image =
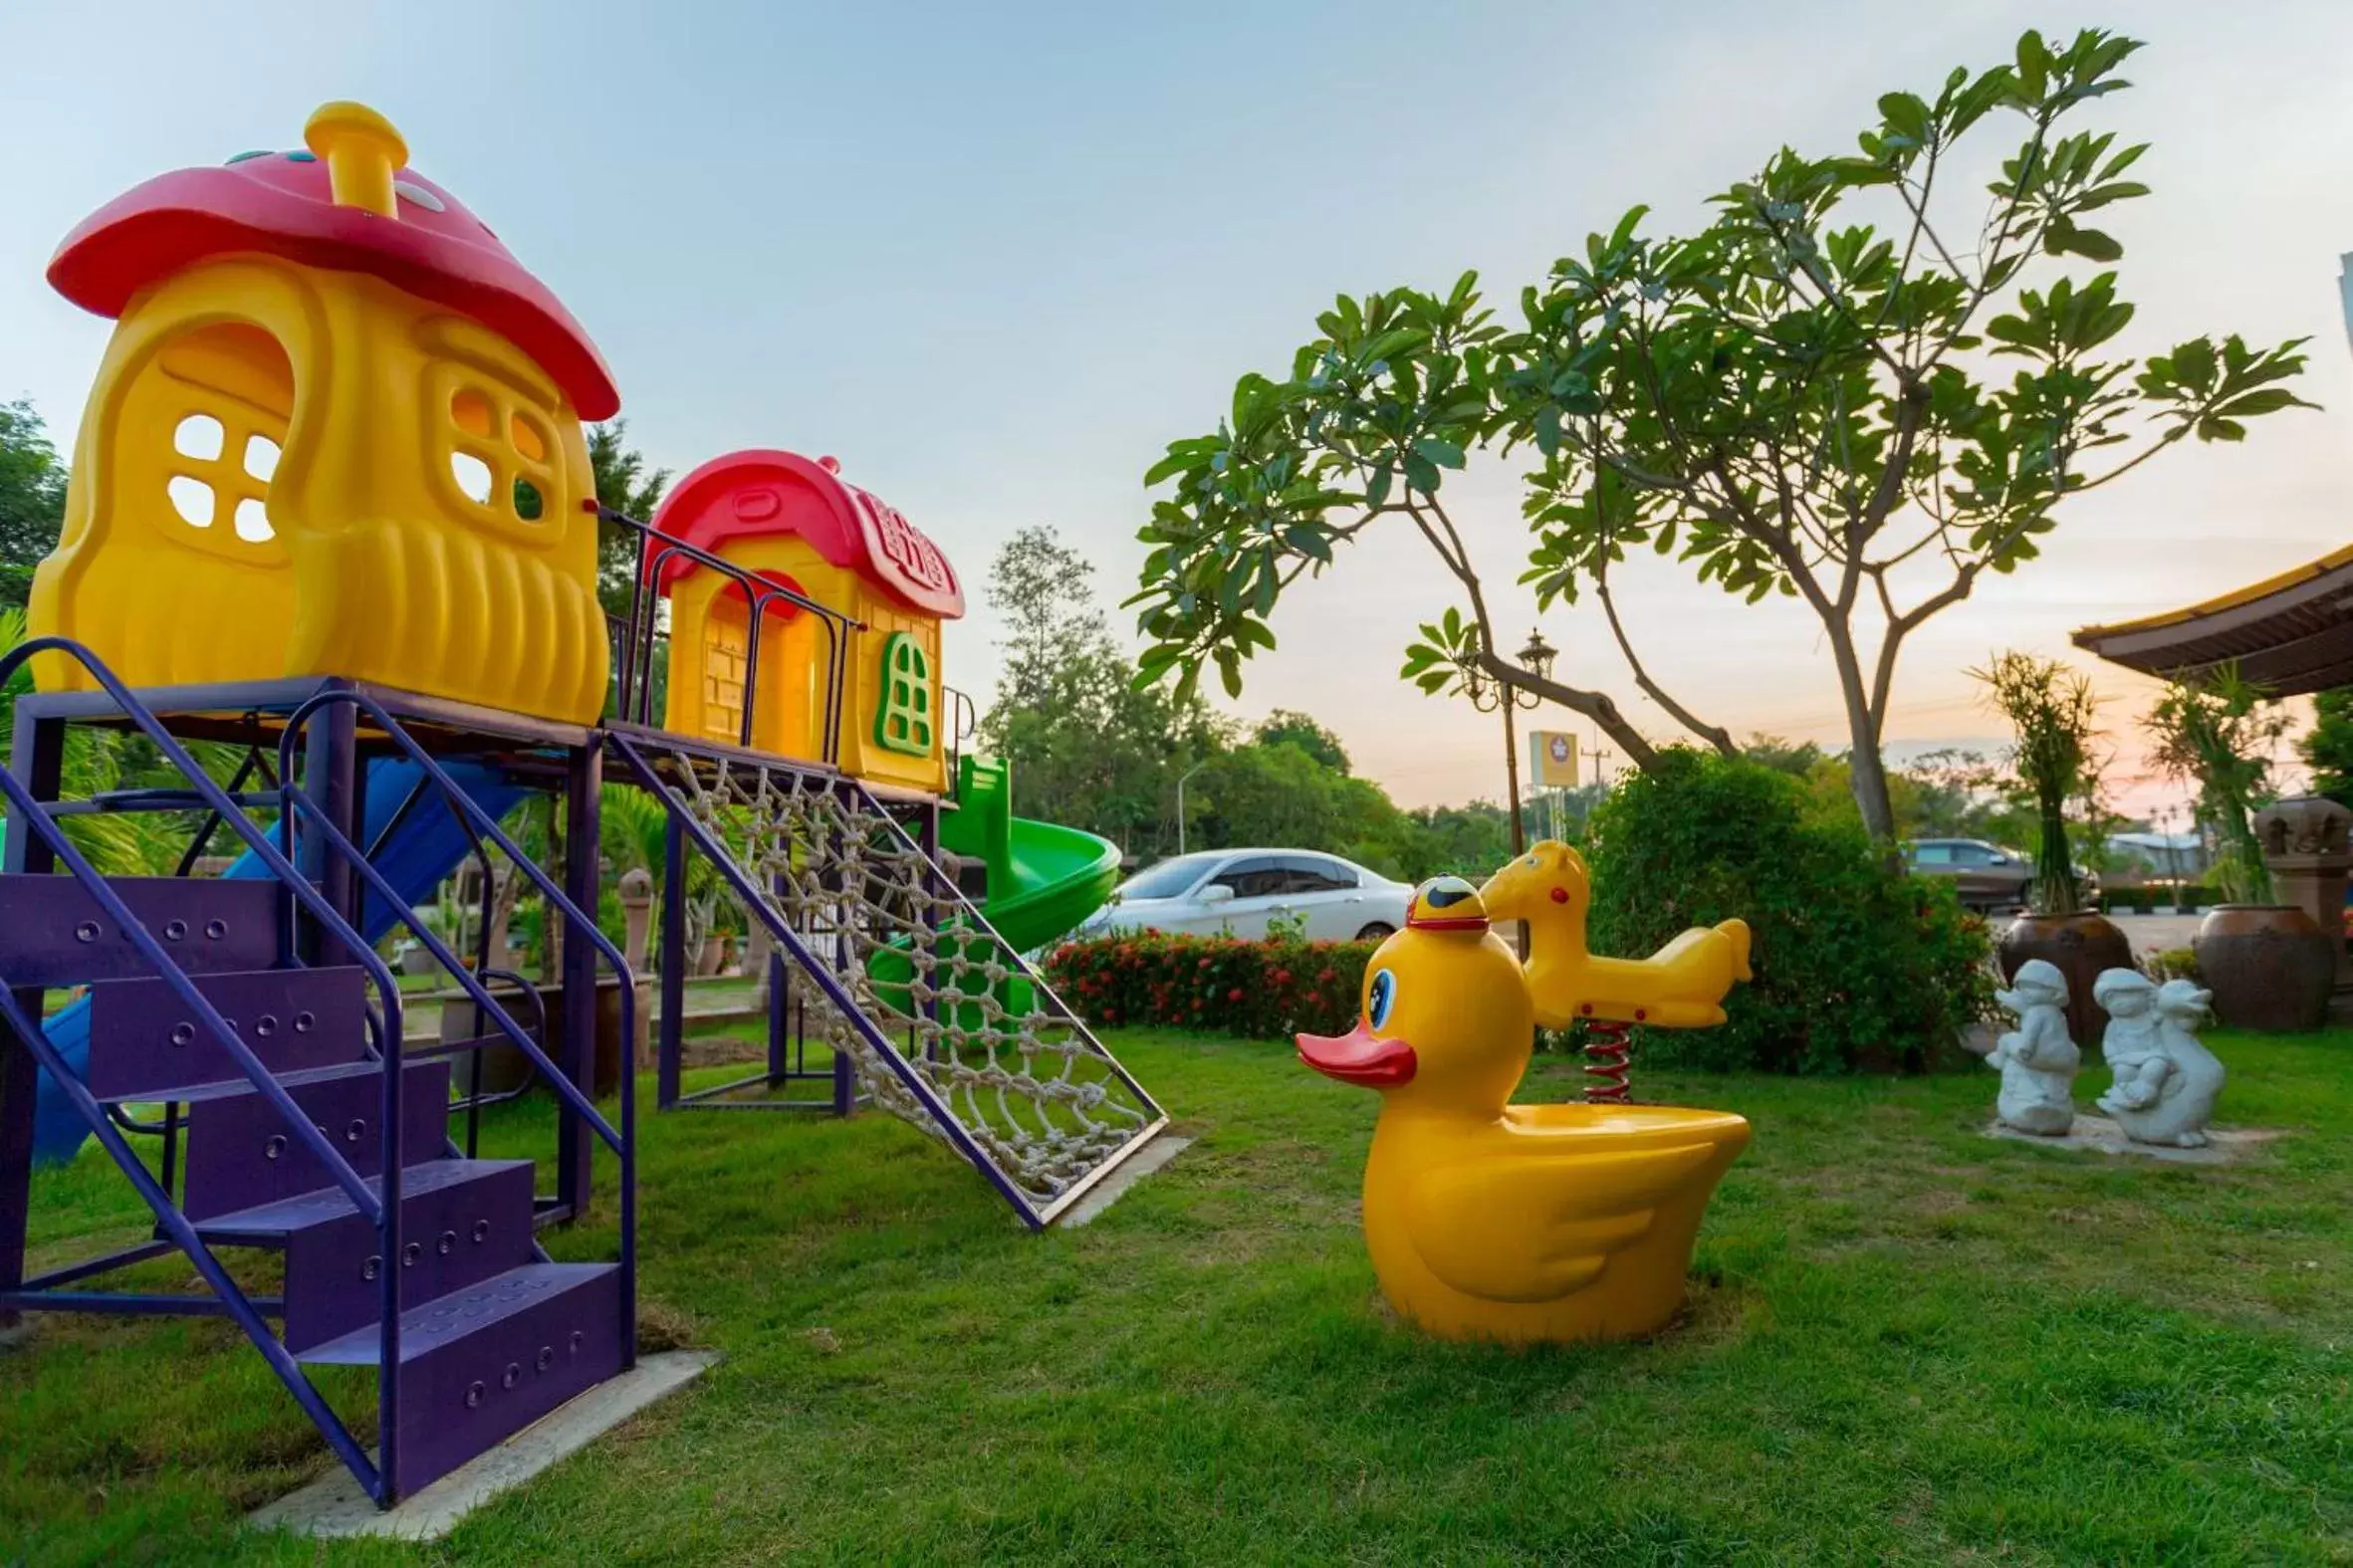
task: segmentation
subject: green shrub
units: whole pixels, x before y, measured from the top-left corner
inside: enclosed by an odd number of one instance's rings
[[[2160,951],[2148,956],[2141,966],[2151,979],[2162,982],[2174,979],[2184,979],[2196,982],[2200,980],[2198,961],[2194,950],[2188,946]]]
[[[1046,967],[1050,983],[1075,1010],[1097,1023],[1175,1026],[1251,1038],[1287,1039],[1295,1032],[1344,1033],[1357,1021],[1364,969],[1378,943],[1311,943],[1290,938],[1263,940],[1140,932],[1065,944],[1051,953]]]
[[[1753,982],[1734,987],[1722,1028],[1687,1031],[1637,1030],[1636,1061],[1710,1068],[1819,1073],[1861,1070],[1918,1070],[1957,1060],[1960,1031],[1991,1009],[1990,941],[1984,922],[1961,911],[1949,882],[1891,871],[1856,825],[1807,816],[1800,783],[1748,761],[1677,748],[1619,786],[1592,814],[1589,850],[1595,880],[1589,938],[1595,952],[1628,957],[1650,953],[1686,928],[1739,916],[1754,928]]]

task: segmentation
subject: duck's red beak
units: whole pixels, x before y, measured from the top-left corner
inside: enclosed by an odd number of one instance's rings
[[[1308,1066],[1339,1081],[1383,1089],[1399,1086],[1413,1079],[1418,1065],[1415,1049],[1404,1040],[1377,1036],[1361,1022],[1349,1034],[1334,1037],[1300,1033],[1295,1036],[1299,1058]]]

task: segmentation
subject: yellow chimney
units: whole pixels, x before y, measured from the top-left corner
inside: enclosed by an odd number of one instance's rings
[[[319,108],[307,121],[304,131],[305,145],[328,164],[334,203],[361,208],[387,218],[397,218],[394,176],[407,160],[408,148],[397,130],[378,112],[360,104],[338,101]]]

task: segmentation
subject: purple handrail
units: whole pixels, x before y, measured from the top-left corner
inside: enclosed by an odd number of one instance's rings
[[[762,631],[770,605],[780,603],[818,616],[825,631],[828,675],[822,746],[824,763],[836,764],[846,665],[844,657],[847,634],[866,629],[865,623],[684,541],[661,533],[647,523],[599,504],[598,519],[633,531],[641,538],[628,612],[621,631],[616,684],[616,717],[652,728],[650,674],[656,627],[648,589],[658,590],[663,567],[674,556],[714,570],[731,580],[746,597],[750,619],[746,651],[744,697],[738,743],[749,750],[753,744],[756,687]]]

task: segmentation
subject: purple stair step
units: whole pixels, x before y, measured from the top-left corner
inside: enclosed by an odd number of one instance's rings
[[[529,1263],[461,1292],[403,1311],[398,1362],[398,1419],[391,1472],[401,1494],[409,1494],[623,1369],[619,1271],[615,1264]],[[297,1354],[311,1364],[376,1365],[380,1355],[379,1335],[373,1326]]]
[[[12,987],[60,987],[150,976],[148,964],[103,913],[91,895],[68,875],[0,874],[0,930],[9,933],[5,956],[0,958],[0,982]],[[191,974],[263,969],[278,961],[281,886],[273,880],[128,877],[109,879],[111,888],[183,970]]]
[[[91,987],[89,1086],[94,1096],[107,1101],[180,1099],[251,1084],[227,1053],[162,980],[151,979],[114,981]],[[355,968],[258,970],[214,975],[197,981],[199,992],[236,1028],[240,1039],[275,1073],[347,1063],[363,1058],[368,1042],[363,972]]]
[[[270,1246],[283,1244],[293,1235],[305,1230],[359,1217],[348,1195],[339,1187],[320,1187],[293,1197],[206,1219],[197,1229],[204,1239],[229,1244]],[[445,1191],[465,1188],[508,1173],[532,1171],[530,1160],[484,1160],[442,1159],[402,1170],[402,1204],[421,1202]],[[366,1185],[372,1193],[381,1193],[381,1180],[379,1175],[370,1177]]]
[[[323,1166],[293,1134],[276,1108],[241,1079],[217,1092],[193,1095],[187,1122],[181,1208],[191,1219],[200,1220],[295,1199],[332,1184]],[[365,1061],[284,1074],[278,1079],[330,1143],[363,1176],[375,1176],[382,1167],[381,1117],[382,1063]],[[414,1166],[437,1160],[445,1153],[450,1064],[446,1059],[407,1063],[402,1070],[402,1166]]]
[[[404,1309],[474,1286],[532,1259],[534,1167],[531,1161],[441,1160],[402,1171],[400,1296]],[[283,1247],[285,1255],[284,1342],[297,1353],[377,1321],[382,1303],[382,1258],[378,1232],[339,1188],[331,1188],[196,1223],[198,1233],[212,1243]],[[367,1185],[380,1192],[380,1176]]]

